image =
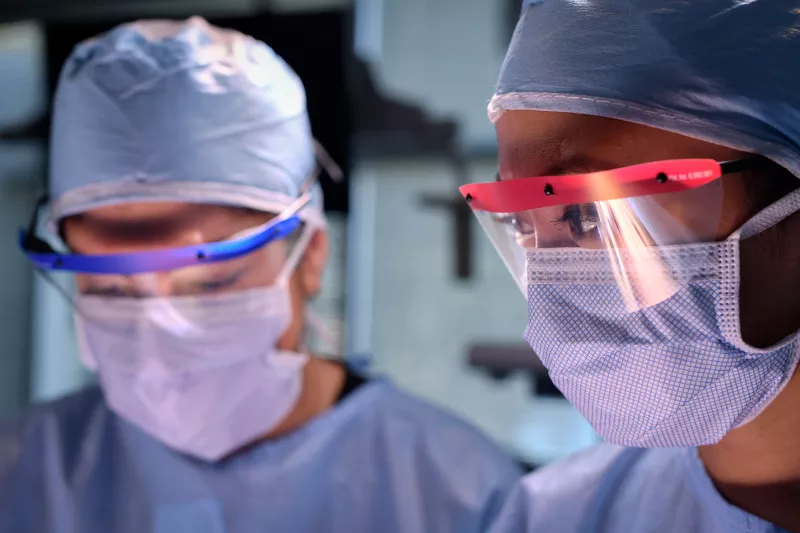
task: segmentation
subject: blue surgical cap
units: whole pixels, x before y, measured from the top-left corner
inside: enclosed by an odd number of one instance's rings
[[[663,129],[747,152],[763,154],[800,177],[800,0],[527,0],[504,63],[495,96],[489,106],[490,116],[495,121],[504,110],[523,109],[577,113],[615,118]]]
[[[78,45],[62,68],[54,104],[49,181],[52,200],[51,216],[56,219],[97,207],[129,202],[170,201],[232,205],[278,213],[295,200],[316,169],[315,146],[310,127],[303,85],[292,69],[265,44],[238,32],[215,28],[199,17],[183,21],[150,20],[121,25],[107,33]],[[315,187],[314,201],[301,215],[309,222],[324,224],[320,191]]]

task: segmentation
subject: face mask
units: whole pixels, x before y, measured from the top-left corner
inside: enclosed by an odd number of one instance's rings
[[[313,232],[312,228],[306,228],[274,286],[221,295],[132,299],[80,296],[76,300],[76,323],[82,359],[86,365],[97,371],[108,403],[115,412],[174,449],[204,460],[215,461],[268,433],[288,415],[300,397],[304,367],[308,359],[304,354],[277,351],[275,344],[291,324],[292,312],[288,282],[296,264],[302,256]]]
[[[757,235],[800,209],[800,191],[796,191],[760,213],[726,241],[709,244],[664,247],[659,253],[675,273],[674,279],[687,279],[670,298],[650,307],[631,313],[615,283],[607,253],[580,249],[535,250],[527,252],[529,322],[524,336],[547,368],[555,385],[574,404],[604,439],[618,445],[641,447],[689,447],[718,443],[729,431],[755,418],[779,393],[792,376],[800,358],[800,341],[797,334],[768,349],[756,349],[742,341],[739,320],[739,240]]]

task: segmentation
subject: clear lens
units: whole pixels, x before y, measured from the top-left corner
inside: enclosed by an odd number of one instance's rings
[[[97,312],[92,309],[118,309],[121,313],[115,318],[129,317],[130,307],[143,305],[149,301],[156,302],[161,301],[159,309],[166,309],[164,302],[171,301],[180,306],[183,301],[185,309],[192,309],[191,303],[201,297],[209,301],[218,301],[220,305],[207,308],[220,316],[204,316],[200,322],[208,320],[237,320],[237,316],[225,316],[226,310],[225,302],[239,299],[243,295],[265,287],[273,286],[290,273],[287,269],[297,247],[301,245],[299,240],[293,238],[273,242],[246,255],[230,260],[177,269],[170,271],[126,276],[109,274],[72,274],[42,270],[38,272],[68,300],[82,320],[111,324],[116,319],[105,311]],[[104,304],[93,304],[87,307],[86,302],[101,302]]]
[[[629,301],[636,302],[636,307],[653,305],[674,293],[680,282],[676,277],[673,267],[662,252],[671,247],[717,241],[722,212],[723,186],[719,179],[701,187],[674,193],[599,201],[590,203],[557,205],[509,213],[498,213],[473,209],[474,213],[522,291],[527,295],[528,284],[533,283],[532,272],[538,272],[536,261],[549,261],[547,250],[583,250],[594,253],[582,256],[596,258],[601,254],[614,281]],[[571,265],[561,265],[561,269],[569,269]]]
[[[247,255],[230,260],[182,268],[164,272],[132,275],[128,276],[109,274],[75,274],[75,281],[77,292],[83,295],[136,298],[167,296],[191,296],[231,292],[268,285],[274,282],[282,261],[275,261],[286,253],[277,254],[279,248],[285,248],[285,243],[277,242]]]

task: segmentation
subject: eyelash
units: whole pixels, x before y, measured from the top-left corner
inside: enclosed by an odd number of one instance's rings
[[[237,272],[221,280],[205,282],[201,284],[202,290],[213,291],[225,288],[230,286],[234,284],[238,281],[241,276],[242,272]]]
[[[595,207],[592,203],[582,205],[572,205],[567,207],[561,217],[555,218],[551,222],[562,227],[567,226],[575,242],[582,242],[585,240],[597,237],[596,233],[598,229],[599,221],[599,216]],[[594,223],[593,227],[585,227]]]
[[[111,285],[103,287],[93,287],[87,288],[83,293],[87,295],[103,297],[137,297],[134,293],[122,286],[116,286]],[[211,292],[220,290],[231,286],[238,282],[244,272],[239,271],[223,279],[198,283],[197,286],[202,292]]]
[[[564,213],[559,217],[551,220],[551,222],[557,225],[564,225],[577,220],[584,223],[589,222],[589,223],[598,221],[598,214],[594,206],[582,209],[582,205],[571,205],[566,207]]]
[[[126,291],[122,290],[118,287],[99,287],[97,288],[90,288],[84,291],[85,295],[93,296],[106,297],[125,297],[130,296]]]

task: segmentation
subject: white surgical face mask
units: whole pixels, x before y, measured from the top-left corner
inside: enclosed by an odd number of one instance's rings
[[[307,226],[274,285],[227,294],[137,299],[77,296],[75,315],[81,358],[87,366],[97,371],[108,403],[115,412],[174,449],[204,460],[217,460],[266,434],[280,423],[294,407],[301,394],[303,370],[308,358],[305,354],[278,351],[275,344],[291,325],[292,313],[289,279],[315,230]]]
[[[639,447],[689,447],[716,443],[732,429],[753,420],[779,393],[793,375],[800,358],[800,332],[772,347],[758,350],[742,341],[739,316],[739,239],[751,237],[800,210],[800,191],[796,191],[763,211],[725,242],[665,247],[660,252],[675,274],[685,274],[689,280],[664,301],[631,313],[614,279],[610,261],[596,252],[578,249],[536,250],[528,252],[528,295],[529,317],[525,338],[546,366],[555,385],[575,405],[604,439],[615,444]],[[576,270],[580,272],[582,283],[574,283]]]

